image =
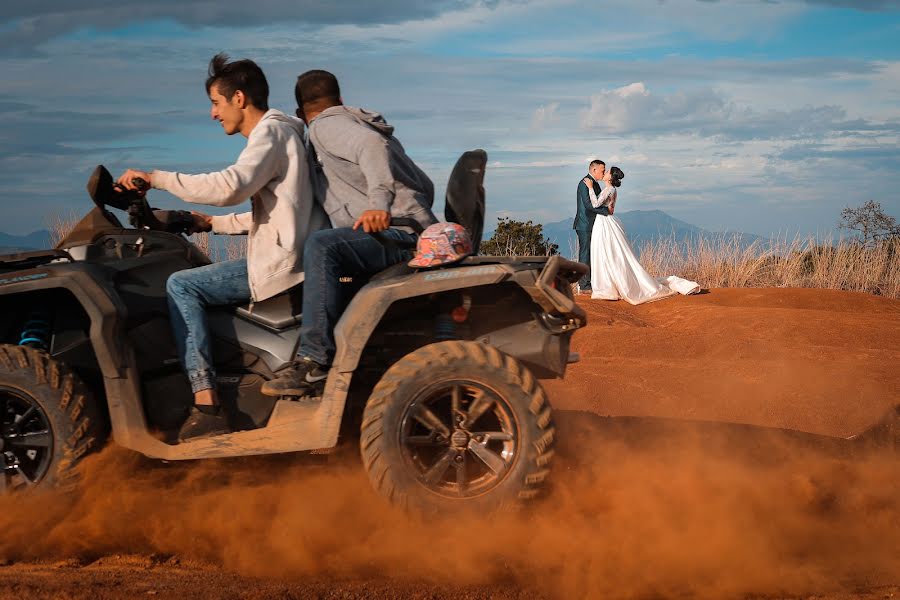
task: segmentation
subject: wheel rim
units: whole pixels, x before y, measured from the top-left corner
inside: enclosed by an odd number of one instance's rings
[[[53,453],[53,434],[46,414],[37,401],[22,393],[5,387],[0,387],[0,465],[3,469],[0,479],[0,492],[12,489],[35,485],[43,478],[50,464]]]
[[[515,461],[518,451],[518,432],[514,413],[502,395],[482,384],[469,381],[448,381],[423,389],[407,407],[402,417],[399,441],[405,464],[419,483],[435,493],[452,498],[470,498],[488,492],[505,479]]]

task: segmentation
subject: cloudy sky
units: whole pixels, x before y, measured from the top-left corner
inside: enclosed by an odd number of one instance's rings
[[[506,215],[543,222],[558,221],[573,213],[575,188],[590,159],[598,157],[625,170],[619,209],[658,209],[699,226],[769,235],[778,232],[822,233],[834,230],[841,207],[876,200],[900,218],[900,0],[614,0],[602,2],[503,0],[360,1],[280,0],[32,0],[5,4],[0,12],[0,231],[20,234],[44,227],[51,215],[87,209],[84,183],[94,164],[103,163],[116,173],[127,167],[202,172],[226,167],[242,149],[244,138],[226,136],[210,118],[203,86],[208,59],[219,51],[256,60],[269,76],[272,107],[293,111],[293,79],[308,68],[325,68],[339,75],[346,102],[383,112],[414,159],[433,176],[440,196],[457,155],[478,146],[489,153],[487,184],[489,218]],[[158,195],[155,204],[177,206],[180,201]]]

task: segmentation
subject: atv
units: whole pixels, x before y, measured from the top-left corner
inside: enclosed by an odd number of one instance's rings
[[[88,453],[105,445],[110,432],[117,445],[166,461],[298,452],[329,453],[342,438],[359,439],[364,468],[377,492],[399,505],[428,511],[461,508],[494,509],[515,505],[538,494],[550,472],[555,433],[550,405],[538,379],[563,377],[568,364],[579,358],[568,350],[573,332],[586,324],[586,314],[575,302],[571,286],[587,272],[587,266],[561,258],[472,256],[456,264],[420,271],[399,263],[367,281],[345,281],[350,301],[336,328],[337,353],[321,398],[271,398],[259,392],[262,384],[290,365],[300,342],[302,285],[256,304],[208,309],[219,394],[234,432],[178,443],[176,434],[192,403],[191,387],[176,355],[166,298],[166,280],[174,272],[211,263],[188,238],[192,222],[189,212],[152,209],[143,193],[116,188],[108,171],[99,165],[86,186],[95,206],[54,249],[0,256],[0,488],[53,487],[77,481],[76,465]],[[446,217],[472,231],[476,249],[483,231],[485,151],[478,150],[462,154],[448,181]],[[124,227],[112,209],[127,212],[131,227]]]

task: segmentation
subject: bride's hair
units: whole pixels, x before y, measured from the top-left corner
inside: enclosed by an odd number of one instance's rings
[[[612,166],[610,169],[611,183],[614,187],[621,187],[621,181],[625,176],[624,172],[620,168],[616,166]]]

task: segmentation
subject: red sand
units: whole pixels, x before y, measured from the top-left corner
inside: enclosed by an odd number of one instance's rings
[[[900,301],[832,290],[723,290],[641,306],[585,300],[591,323],[573,341],[583,360],[572,367],[565,382],[545,382],[556,409],[559,445],[551,493],[527,516],[419,523],[378,502],[358,466],[337,461],[317,468],[298,455],[163,465],[114,448],[87,462],[85,490],[73,505],[52,497],[0,499],[0,598],[336,598],[737,597],[900,598],[900,461],[892,454],[854,456],[842,444],[826,450],[766,429],[684,423],[721,420],[839,436],[858,434],[876,422],[900,397]],[[605,415],[665,417],[661,419],[608,419]]]

